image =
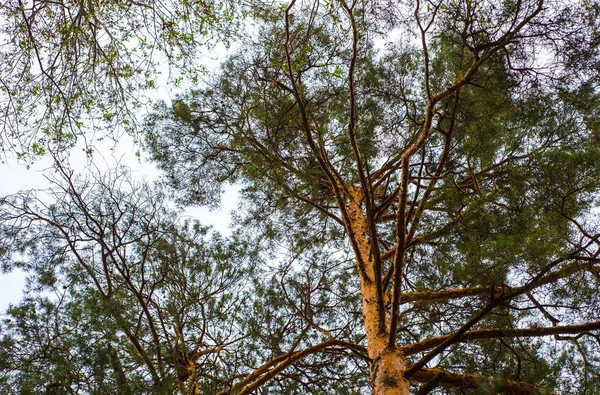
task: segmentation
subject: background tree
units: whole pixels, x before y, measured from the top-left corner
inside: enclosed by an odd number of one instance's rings
[[[0,134],[0,152],[15,152],[21,157],[32,155],[43,155],[48,148],[64,149],[73,145],[82,136],[90,145],[93,134],[97,138],[107,137],[117,139],[120,132],[136,130],[139,108],[148,103],[147,95],[163,81],[176,85],[186,80],[193,80],[205,71],[204,66],[197,63],[198,56],[206,49],[228,41],[236,32],[242,15],[259,7],[260,1],[251,6],[243,2],[221,1],[217,2],[141,1],[39,1],[10,0],[0,3],[0,31],[3,37],[0,58],[3,66],[0,72],[1,115]]]
[[[210,362],[191,361],[186,371],[164,357],[178,334],[155,323],[164,315],[176,326],[178,316],[166,314],[167,304],[145,304],[144,280],[128,286],[126,269],[117,313],[102,309],[115,323],[126,311],[139,320],[143,338],[142,351],[119,345],[117,353],[139,376],[125,392],[171,391],[234,394],[265,393],[365,393],[371,387],[375,394],[442,393],[594,393],[599,373],[598,261],[599,235],[597,212],[600,167],[598,127],[598,5],[585,1],[566,4],[545,1],[327,2],[293,0],[281,7],[264,8],[239,52],[231,54],[218,74],[206,78],[172,103],[159,103],[145,121],[145,142],[182,203],[217,204],[223,184],[234,183],[243,186],[237,218],[239,235],[230,248],[248,243],[259,250],[250,257],[261,265],[215,299],[226,301],[240,289],[250,293],[230,310],[214,301],[213,318],[196,313],[202,304],[170,291],[192,314],[181,340],[188,351],[196,343],[197,322],[212,322],[217,333],[231,327],[230,338],[201,345]],[[54,372],[53,360],[18,350],[12,338],[41,339],[43,315],[26,315],[31,306],[10,312],[37,325],[5,323],[7,356],[48,364],[27,370],[9,360],[11,386],[31,380],[36,387],[65,382],[33,372]],[[67,213],[68,222],[52,229],[87,229],[81,243],[68,248],[76,258],[89,242],[99,250],[99,269],[105,253],[101,238],[88,239],[94,218],[105,218],[106,208],[83,217]],[[9,237],[15,234],[14,220],[27,220],[15,230],[26,232],[33,218],[53,218],[10,198],[3,204],[3,230]],[[156,260],[171,250],[169,262],[187,262],[178,238],[160,237]],[[21,233],[18,243],[34,260],[40,239]],[[233,275],[228,268],[215,268],[204,276],[211,283]],[[105,363],[97,371],[113,374],[115,386],[125,382],[114,364]],[[148,273],[165,280],[172,269],[150,264]],[[75,186],[64,189],[68,201],[87,201]],[[113,335],[127,345],[129,325],[115,327]],[[17,257],[5,242],[4,262],[11,267]],[[132,262],[144,262],[155,255],[137,254]],[[96,284],[86,285],[100,293],[110,282]],[[221,252],[217,245],[209,244],[206,251]],[[203,253],[194,251],[188,259],[200,259]],[[86,267],[80,260],[64,267]],[[148,228],[160,221],[149,215]],[[117,194],[110,185],[103,196]],[[194,227],[176,231],[188,236]],[[233,312],[221,319],[220,310]],[[31,273],[45,273],[33,265]],[[63,240],[61,232],[49,239]]]
[[[0,217],[3,225],[0,241],[3,268],[18,267],[30,274],[23,303],[9,308],[0,329],[2,353],[0,387],[3,393],[122,393],[168,393],[176,389],[189,394],[213,392],[227,383],[219,381],[236,371],[235,364],[230,364],[228,347],[243,340],[238,311],[251,296],[248,282],[254,263],[249,261],[252,254],[248,245],[234,236],[228,241],[194,221],[180,221],[164,203],[164,195],[160,189],[135,182],[124,169],[93,179],[78,179],[62,163],[57,169],[61,178],[54,186],[51,204],[45,204],[50,198],[29,192],[3,199]],[[22,257],[20,261],[14,262],[14,253]]]

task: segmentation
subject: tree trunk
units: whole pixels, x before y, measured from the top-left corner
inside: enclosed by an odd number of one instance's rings
[[[354,239],[357,251],[357,262],[364,265],[363,270],[359,270],[361,289],[363,318],[366,334],[368,355],[372,359],[371,368],[371,377],[374,395],[409,395],[409,381],[402,375],[408,366],[404,356],[397,348],[396,344],[388,345],[389,319],[386,313],[381,316],[377,304],[377,290],[374,276],[381,276],[381,273],[375,273],[373,256],[368,238],[368,226],[367,219],[361,208],[363,197],[359,188],[351,189],[352,194],[349,199],[348,210],[351,230],[349,233]]]
[[[409,395],[409,381],[402,375],[407,367],[406,360],[401,352],[393,349],[389,350],[387,349],[380,353],[378,358],[374,360],[371,367],[373,379],[374,395]]]

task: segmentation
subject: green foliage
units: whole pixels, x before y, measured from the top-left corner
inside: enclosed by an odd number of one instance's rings
[[[325,251],[333,246],[349,249],[335,217],[343,217],[342,205],[320,159],[324,154],[345,185],[359,186],[359,170],[371,175],[385,163],[395,163],[422,131],[429,91],[432,96],[463,79],[473,63],[473,52],[484,53],[535,4],[442,2],[435,21],[426,34],[427,52],[408,37],[386,46],[376,46],[370,34],[381,21],[370,16],[359,20],[355,75],[356,140],[362,163],[357,166],[348,130],[350,118],[349,68],[352,44],[344,13],[333,2],[317,12],[305,4],[291,14],[288,36],[281,16],[261,23],[255,36],[247,39],[243,50],[233,53],[214,77],[170,103],[160,102],[146,121],[146,145],[184,202],[215,203],[222,183],[241,183],[243,207],[237,217],[247,233],[256,237],[270,251],[282,249],[299,254],[307,246]],[[589,63],[577,69],[575,58],[589,55],[562,52],[556,48],[580,36],[573,31],[560,37],[538,25],[488,57],[457,95],[449,95],[437,104],[431,133],[417,154],[412,157],[408,210],[414,210],[431,179],[436,179],[414,233],[425,241],[407,253],[405,290],[421,291],[506,284],[516,286],[536,275],[552,261],[592,240],[598,226],[591,221],[599,187],[600,144],[595,128],[599,101],[597,68]],[[521,380],[546,388],[559,388],[567,370],[545,360],[547,343],[520,341],[509,347],[489,339],[453,351],[441,365],[450,368],[458,363],[461,371]],[[486,299],[455,302],[417,303],[402,314],[401,343],[454,331],[481,307]],[[255,306],[255,315],[265,321],[268,333],[254,326],[255,337],[270,339],[264,346],[274,348],[286,343],[285,331],[297,333],[303,322],[292,312],[274,314],[282,304],[280,292],[298,290],[293,283],[284,288],[273,278],[270,286],[258,289],[257,295],[269,302]],[[501,311],[505,319],[486,318],[481,327],[510,327],[543,322],[544,316],[526,307],[527,300],[517,299],[513,308]],[[382,202],[399,188],[400,175],[391,171],[374,186],[374,205]],[[571,313],[593,301],[576,300],[577,285],[560,282],[553,289],[567,298]],[[397,243],[394,224],[377,224],[379,248],[385,249]],[[563,29],[574,29],[573,12],[555,9]],[[552,69],[535,68],[537,50],[556,60]],[[591,41],[596,40],[597,19],[586,19]],[[554,16],[545,13],[538,18],[549,27]],[[418,14],[426,22],[433,15],[423,7]],[[441,160],[448,135],[447,159]],[[516,379],[516,354],[521,360]],[[589,226],[589,234],[582,234],[582,226]],[[317,146],[310,145],[309,133]]]
[[[125,173],[116,173],[90,184],[70,178],[66,173],[55,195],[56,204],[48,207],[33,199],[25,212],[20,211],[18,204],[24,196],[15,196],[6,200],[1,212],[5,224],[14,224],[3,232],[2,245],[7,246],[2,258],[4,265],[11,268],[12,254],[18,252],[27,258],[21,267],[31,274],[24,302],[7,310],[2,328],[2,353],[7,359],[3,361],[0,385],[3,393],[39,393],[56,387],[56,393],[79,391],[90,393],[166,393],[172,391],[178,374],[178,357],[173,350],[179,347],[192,350],[197,346],[209,350],[238,337],[228,329],[237,319],[237,314],[244,303],[246,278],[253,270],[251,247],[240,239],[225,240],[217,234],[210,236],[207,229],[194,222],[180,222],[161,202],[161,191],[131,182]],[[218,360],[211,357],[201,360],[205,369],[216,372],[220,369]],[[18,224],[30,220],[34,222],[24,229]],[[77,188],[78,195],[69,195],[69,188]],[[35,296],[41,292],[50,293],[52,297]]]

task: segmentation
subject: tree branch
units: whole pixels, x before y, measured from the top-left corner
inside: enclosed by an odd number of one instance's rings
[[[402,293],[402,303],[414,302],[415,301],[434,302],[473,296],[478,296],[494,294],[501,294],[506,291],[505,286],[478,286],[472,287],[433,292],[424,291],[418,292]],[[596,276],[600,276],[600,267],[592,264],[600,261],[600,259],[595,262],[585,261],[577,261],[566,265],[554,272],[540,278],[536,283],[534,287],[535,288],[558,281],[560,279],[567,277],[576,272],[584,270],[588,270]]]
[[[574,325],[569,325],[535,328],[509,328],[503,329],[499,328],[475,330],[464,333],[461,337],[459,341],[466,341],[480,339],[512,337],[538,337],[562,334],[575,334],[584,333],[593,330],[600,330],[600,321],[595,321],[582,324]],[[435,347],[447,340],[451,335],[442,336],[425,339],[419,342],[402,347],[401,350],[405,355],[412,355]]]
[[[382,264],[376,225],[373,193],[370,181],[365,174],[363,162],[356,136],[356,103],[355,80],[355,72],[358,48],[358,32],[352,9],[347,5],[345,1],[341,1],[342,7],[348,16],[350,22],[352,33],[352,51],[348,75],[348,83],[350,106],[348,133],[354,156],[363,194],[368,225],[368,232],[370,240],[370,255],[373,259],[374,278],[376,290],[376,302],[379,330],[382,334],[385,330],[385,313],[382,280]]]
[[[291,25],[290,16],[291,11],[297,0],[292,0],[286,8],[285,13],[285,36],[284,51],[286,60],[287,74],[292,86],[293,94],[299,107],[304,131],[310,148],[318,161],[320,166],[325,173],[331,184],[344,220],[350,241],[356,256],[359,273],[363,278],[368,279],[365,268],[365,263],[362,258],[357,244],[354,230],[346,206],[345,198],[348,194],[348,189],[341,176],[331,163],[323,146],[318,146],[313,136],[305,104],[295,77],[290,50],[290,44],[291,34],[290,29]]]
[[[424,356],[411,368],[406,371],[404,375],[408,379],[420,369],[424,367],[431,360],[441,353],[448,347],[457,341],[471,328],[483,319],[494,309],[498,306],[510,300],[535,288],[537,284],[548,272],[561,263],[567,260],[582,258],[577,255],[586,249],[591,244],[598,241],[594,239],[587,244],[564,256],[556,259],[550,263],[535,276],[524,285],[509,292],[504,294],[498,298],[492,299],[489,303],[476,313],[466,322],[445,340]]]
[[[411,379],[414,382],[427,383],[438,375],[443,374],[444,376],[439,383],[440,386],[448,388],[455,388],[464,390],[475,389],[481,389],[482,385],[491,387],[495,393],[501,393],[525,395],[558,395],[557,393],[551,392],[539,387],[523,382],[519,382],[506,379],[491,378],[483,376],[471,374],[461,374],[453,373],[440,369],[424,369],[417,371]]]
[[[364,354],[366,350],[364,347],[344,341],[335,339],[329,339],[320,343],[297,352],[290,352],[275,358],[267,362],[245,378],[240,382],[227,389],[220,392],[216,395],[224,395],[234,393],[238,395],[244,395],[249,394],[293,364],[312,354],[320,352],[329,347],[336,346],[340,346],[354,350]]]

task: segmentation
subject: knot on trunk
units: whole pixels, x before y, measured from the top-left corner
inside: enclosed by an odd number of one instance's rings
[[[385,389],[395,389],[389,393],[408,394],[409,382],[404,378],[403,374],[406,369],[407,364],[403,353],[395,349],[389,349],[383,351],[378,357],[373,360],[371,367],[371,375],[376,394],[386,394],[389,392]]]
[[[393,388],[398,386],[399,382],[398,373],[397,369],[393,369],[395,364],[390,364],[390,360],[389,356],[380,356],[373,361],[371,368],[371,377],[373,382],[376,386],[383,387],[389,387]]]
[[[378,376],[374,384],[380,387],[392,388],[396,388],[400,385],[400,380],[396,378],[396,376],[391,372],[384,371],[384,372]]]

